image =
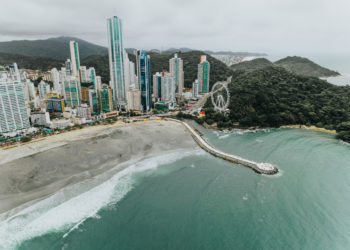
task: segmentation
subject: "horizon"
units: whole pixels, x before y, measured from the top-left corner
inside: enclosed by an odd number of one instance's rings
[[[150,1],[132,0],[127,3],[120,1],[102,0],[97,3],[87,3],[81,0],[72,1],[64,0],[58,3],[39,0],[19,0],[18,4],[24,7],[19,9],[7,2],[2,5],[7,11],[0,18],[0,41],[47,39],[51,37],[64,36],[78,37],[101,46],[107,46],[106,18],[118,15],[123,21],[125,47],[149,50],[155,48],[161,50],[185,47],[201,50],[226,51],[245,51],[255,53],[304,55],[326,53],[333,54],[350,53],[350,49],[347,45],[350,41],[350,36],[347,32],[347,24],[350,20],[346,12],[350,4],[344,0],[337,0],[333,2],[311,0],[306,3],[300,0],[294,1],[288,0],[282,4],[276,0],[245,2],[240,0],[233,2],[221,1],[213,3],[209,0],[201,1],[199,7],[199,0],[188,1],[165,1],[156,0]],[[214,8],[221,15],[213,15]],[[80,11],[73,11],[74,7],[79,7]],[[11,15],[17,10],[18,15]]]

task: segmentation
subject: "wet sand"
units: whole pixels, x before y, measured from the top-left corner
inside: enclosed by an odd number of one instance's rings
[[[159,121],[143,122],[126,125],[112,125],[92,127],[49,137],[44,140],[5,150],[0,150],[0,214],[29,202],[46,197],[69,185],[91,178],[113,168],[120,163],[135,159],[140,159],[172,150],[181,149],[193,149],[198,147],[182,125],[173,122]],[[127,165],[115,170],[120,172]]]

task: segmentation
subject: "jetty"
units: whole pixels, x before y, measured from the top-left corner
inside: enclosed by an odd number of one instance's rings
[[[219,150],[210,145],[197,131],[188,124],[185,122],[174,119],[167,118],[166,120],[174,121],[183,124],[187,129],[200,147],[209,153],[215,156],[226,160],[233,163],[242,165],[250,168],[257,173],[262,174],[269,175],[273,175],[278,173],[279,172],[278,168],[271,164],[270,163],[258,162],[253,161],[245,159],[241,157],[226,153]]]

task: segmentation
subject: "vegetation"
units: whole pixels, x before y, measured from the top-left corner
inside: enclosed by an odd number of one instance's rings
[[[250,61],[246,61],[236,64],[231,65],[230,68],[235,71],[240,70],[252,71],[255,70],[273,66],[274,64],[268,60],[264,58],[258,58]]]
[[[320,66],[306,58],[299,57],[293,56],[295,57],[287,57],[278,61],[273,63],[268,60],[264,58],[260,58],[250,61],[243,62],[231,66],[231,69],[235,71],[243,70],[246,71],[251,71],[264,68],[273,66],[277,67],[281,67],[293,73],[306,76],[321,77],[337,76],[340,73],[325,68]]]
[[[27,56],[15,54],[4,53],[0,53],[0,65],[9,65],[14,63],[15,61],[18,65],[18,67],[23,69],[42,70],[44,71],[49,70],[54,67],[59,68],[62,66],[63,62],[61,61],[46,57],[32,56]]]
[[[4,42],[0,42],[0,52],[28,56],[48,57],[57,60],[64,61],[68,58],[70,58],[69,46],[69,42],[72,40],[79,42],[79,50],[80,58],[83,59],[89,56],[94,55],[105,55],[108,53],[107,48],[90,43],[81,39],[76,38],[72,37],[58,37],[44,40],[36,40],[32,41],[26,40]]]
[[[32,140],[33,139],[29,136],[25,136],[21,138],[20,141],[23,142],[28,142]]]
[[[320,66],[306,58],[304,58],[295,56],[293,57],[287,57],[276,62],[274,63],[278,66],[282,67],[291,72],[301,75],[317,77],[321,77],[338,76],[339,74],[340,73],[325,68]]]

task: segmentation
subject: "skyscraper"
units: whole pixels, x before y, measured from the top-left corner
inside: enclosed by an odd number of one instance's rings
[[[78,77],[79,75],[80,62],[79,51],[78,43],[74,41],[70,41],[70,47],[71,63],[71,67],[73,76]]]
[[[112,89],[107,86],[109,85],[103,84],[99,90],[98,95],[99,101],[99,105],[100,111],[104,113],[113,111],[113,98],[112,100],[113,94],[111,93],[113,93]]]
[[[45,99],[45,95],[49,93],[50,93],[50,85],[47,83],[43,81],[42,81],[38,84],[39,96],[41,100]]]
[[[4,78],[0,78],[0,133],[6,133],[19,131],[30,127],[29,119],[27,113],[22,83],[10,79]]]
[[[175,80],[175,84],[176,88],[175,91],[177,96],[181,96],[182,94],[183,89],[184,85],[184,78],[183,65],[183,61],[180,57],[179,59],[177,54],[175,54],[174,57],[169,60],[169,70],[171,75],[174,76]]]
[[[149,112],[151,109],[152,102],[151,93],[151,73],[150,56],[144,51],[143,51],[138,54],[140,54],[139,58],[140,72],[139,80],[140,78],[141,97],[141,101],[142,111],[145,112]]]
[[[107,25],[108,39],[109,49],[108,47],[109,55],[109,63],[110,71],[111,87],[113,91],[114,98],[115,104],[120,107],[126,105],[126,92],[124,76],[124,62],[123,64],[124,59],[122,27],[122,20],[116,16],[107,19]]]
[[[207,61],[206,56],[201,56],[200,58],[200,62],[198,65],[198,73],[199,91],[201,93],[208,93],[210,90],[209,81],[210,83],[210,63]]]
[[[53,83],[53,88],[54,92],[61,94],[59,93],[61,93],[60,80],[60,75],[57,69],[55,68],[54,67],[51,71],[51,76]]]
[[[72,77],[70,78],[65,79],[64,84],[64,96],[65,104],[66,106],[74,108],[79,106],[81,103],[81,95],[80,91],[81,91],[80,85],[78,80]]]
[[[161,86],[162,74],[158,72],[157,73],[153,75],[153,95],[154,97],[156,102],[160,100],[161,98],[162,91]]]

